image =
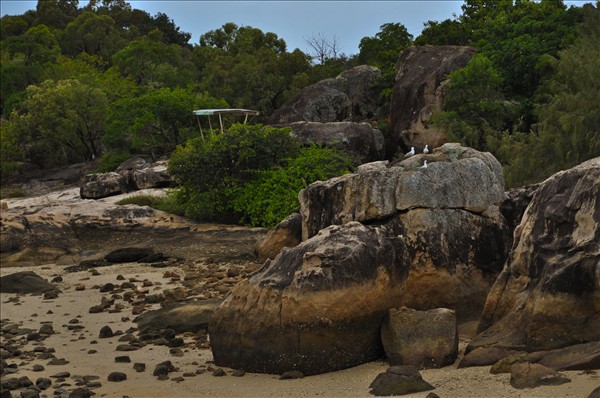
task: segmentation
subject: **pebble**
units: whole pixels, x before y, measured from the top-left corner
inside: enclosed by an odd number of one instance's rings
[[[87,388],[77,388],[69,393],[68,398],[89,398],[92,396],[92,392]]]
[[[78,291],[82,291],[86,289],[84,288],[86,288],[84,284],[79,284],[75,286],[75,290]]]
[[[245,375],[245,371],[241,369],[235,369],[231,374],[232,376],[239,377],[243,377]]]
[[[96,305],[89,308],[89,313],[100,313],[104,311],[104,306],[98,305]]]
[[[180,376],[178,376],[173,378],[170,380],[177,382],[181,382],[185,380],[184,377]]]
[[[50,324],[42,324],[39,330],[39,333],[42,334],[51,335],[55,333],[52,325]]]
[[[70,372],[64,371],[63,371],[50,376],[50,377],[55,378],[65,378],[70,377]]]
[[[115,362],[118,363],[130,363],[131,361],[130,357],[128,356],[119,356],[115,357]]]
[[[70,362],[63,358],[53,358],[46,364],[49,365],[64,365],[69,363]]]
[[[106,292],[110,292],[114,290],[115,289],[115,285],[109,282],[101,286],[99,290],[102,293]]]
[[[108,381],[113,382],[118,382],[123,381],[127,379],[127,375],[125,373],[121,372],[111,372],[108,377]]]
[[[41,377],[36,380],[36,386],[42,390],[44,390],[48,388],[52,385],[52,381],[48,378]]]
[[[106,325],[101,328],[99,334],[99,338],[109,338],[114,336],[112,329],[110,326]]]
[[[39,364],[35,364],[34,366],[33,364],[32,371],[37,372],[39,372],[45,370],[44,366],[43,366]]]
[[[115,350],[118,351],[134,351],[139,349],[140,348],[129,344],[121,344],[117,346]]]
[[[226,372],[221,368],[217,368],[212,371],[212,375],[216,377],[226,376]]]
[[[184,355],[182,350],[178,348],[171,348],[169,351],[172,356],[178,357],[182,357]]]
[[[136,372],[144,372],[146,368],[146,367],[145,363],[135,362],[137,363],[134,363],[133,367]]]

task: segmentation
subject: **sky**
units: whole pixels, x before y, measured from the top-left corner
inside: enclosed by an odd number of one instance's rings
[[[217,29],[227,22],[233,22],[240,26],[251,26],[260,29],[264,32],[272,32],[284,39],[290,52],[297,48],[311,54],[310,47],[305,43],[308,38],[321,35],[331,40],[335,37],[340,52],[349,55],[358,54],[360,40],[364,37],[373,36],[379,32],[382,24],[389,23],[402,23],[415,38],[421,32],[424,23],[430,20],[441,21],[461,12],[462,1],[453,0],[349,1],[345,0],[329,1],[244,1],[155,0],[151,1],[128,1],[133,8],[142,9],[153,15],[159,12],[167,14],[181,30],[192,34],[190,44],[198,44],[201,35],[211,30]],[[35,9],[37,1],[15,0],[0,0],[1,15],[19,15],[30,9]],[[80,6],[87,5],[87,1],[80,0]]]

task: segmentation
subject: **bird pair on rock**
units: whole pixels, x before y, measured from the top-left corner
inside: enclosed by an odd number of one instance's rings
[[[415,147],[413,146],[410,151],[405,154],[405,157],[409,157],[414,155],[416,153],[415,151]],[[426,144],[423,150],[424,155],[429,153],[429,149],[427,144]]]

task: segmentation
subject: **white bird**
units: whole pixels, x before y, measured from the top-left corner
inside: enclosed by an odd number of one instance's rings
[[[427,162],[427,160],[424,160],[424,164],[420,167],[423,168],[427,168],[428,167]]]
[[[424,155],[425,154],[428,154],[429,153],[429,149],[427,144],[426,144],[423,150]]]
[[[415,148],[413,147],[411,147],[411,150],[405,154],[405,157],[409,157],[415,154]]]

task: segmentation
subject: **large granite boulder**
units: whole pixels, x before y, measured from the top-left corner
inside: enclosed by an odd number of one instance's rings
[[[364,226],[356,221],[340,226],[332,226],[292,249],[285,248],[273,261],[267,261],[261,270],[250,278],[237,284],[212,317],[209,327],[210,338],[215,364],[249,371],[280,374],[289,370],[298,370],[307,375],[333,371],[357,365],[381,357],[383,353],[378,327],[397,294],[394,289],[406,276],[407,268],[401,267],[403,249],[401,240],[386,236],[384,228]]]
[[[342,224],[349,221],[372,222],[387,219],[397,213],[419,208],[442,209],[461,209],[478,214],[483,214],[492,207],[496,210],[506,197],[504,190],[504,182],[501,164],[489,153],[484,153],[455,144],[447,144],[426,155],[422,154],[414,156],[398,164],[379,162],[360,166],[355,173],[313,183],[299,193],[303,223],[303,240],[313,236],[321,229],[333,224]],[[427,168],[420,167],[425,159],[430,163]]]
[[[327,79],[309,86],[293,97],[273,113],[269,119],[269,124],[283,125],[301,121],[318,122],[323,123],[345,121],[363,121],[371,119],[378,113],[379,95],[371,86],[382,73],[376,68],[371,66],[363,65],[344,72],[335,78]]]
[[[441,130],[431,125],[429,121],[430,117],[433,113],[442,109],[443,99],[443,87],[452,71],[462,68],[466,65],[475,53],[475,49],[471,47],[451,46],[422,46],[408,48],[401,53],[396,63],[396,77],[391,99],[390,116],[390,138],[386,144],[387,157],[391,158],[395,155],[399,148],[406,149],[412,146],[422,149],[427,143],[431,149],[440,146],[446,142],[446,134]]]
[[[344,368],[377,358],[383,354],[379,332],[380,323],[389,308],[408,306],[421,310],[445,307],[454,310],[459,320],[478,318],[488,291],[506,258],[507,225],[497,207],[505,198],[501,167],[491,155],[449,143],[428,155],[418,155],[394,166],[384,161],[361,165],[355,174],[315,183],[300,193],[303,242],[293,248],[284,248],[273,261],[267,260],[263,268],[249,279],[236,285],[212,318],[210,328],[211,344],[216,365],[277,374],[289,370],[299,370],[306,374],[320,373]],[[424,159],[432,161],[427,169],[420,166]]]
[[[293,138],[306,145],[317,144],[336,148],[354,155],[364,163],[383,159],[384,155],[384,139],[383,135],[379,130],[372,128],[370,124],[366,123],[344,122],[325,123],[309,122],[296,122],[291,124]]]
[[[550,350],[576,344],[600,340],[600,158],[595,158],[568,170],[557,173],[542,183],[536,191],[519,225],[515,230],[513,247],[504,268],[489,294],[479,326],[479,333],[468,346],[467,351],[480,347],[498,347],[528,351]]]

